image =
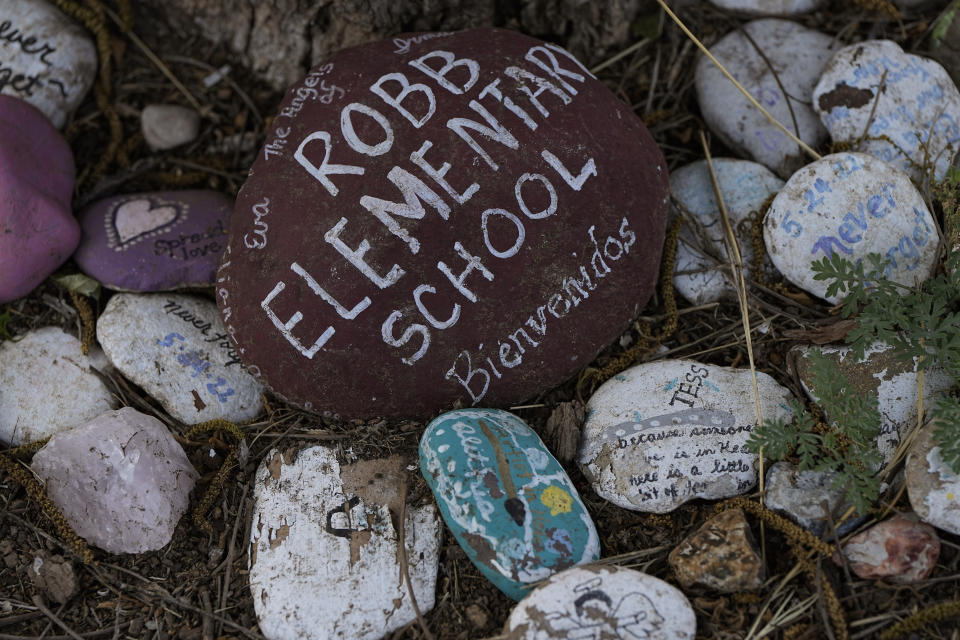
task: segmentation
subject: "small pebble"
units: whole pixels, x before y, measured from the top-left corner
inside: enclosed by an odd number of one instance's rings
[[[884,578],[899,584],[908,584],[925,580],[935,568],[940,552],[940,541],[934,528],[913,518],[896,515],[855,536],[843,545],[842,551],[852,571],[859,577],[865,579],[875,579]],[[836,564],[842,564],[841,552],[837,551],[832,558]]]
[[[168,150],[192,142],[198,136],[200,124],[200,116],[195,110],[177,105],[147,105],[141,113],[141,131],[149,147],[154,150]]]
[[[689,536],[669,554],[668,561],[682,586],[686,589],[696,587],[705,588],[723,593],[733,593],[758,589],[763,585],[764,579],[763,563],[742,509],[728,509],[708,519],[696,532]]]
[[[832,473],[807,470],[799,472],[794,464],[781,461],[770,466],[766,476],[764,503],[766,507],[789,517],[801,526],[817,536],[827,535],[832,536],[831,522],[835,525],[852,505],[844,500],[844,490],[831,487],[834,476]],[[853,529],[861,520],[854,516],[844,521],[835,529],[840,536]]]

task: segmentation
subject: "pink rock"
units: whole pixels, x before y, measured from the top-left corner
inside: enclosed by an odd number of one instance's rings
[[[56,434],[34,457],[31,468],[45,482],[47,494],[62,512],[77,534],[92,544],[112,553],[135,553],[160,549],[168,543],[180,518],[188,507],[190,493],[198,476],[179,444],[159,420],[128,407],[106,413],[80,427]]]
[[[866,531],[851,538],[843,548],[843,553],[846,557],[853,572],[862,579],[874,579],[885,578],[893,582],[904,584],[923,580],[929,576],[936,564],[940,553],[940,543],[933,526],[898,515],[875,525]],[[838,551],[834,556],[834,562],[842,564]]]
[[[24,296],[40,283],[72,254],[80,241],[80,229],[71,212],[71,196],[74,184],[75,170],[71,149],[58,131],[40,111],[17,98],[0,95],[0,304]]]

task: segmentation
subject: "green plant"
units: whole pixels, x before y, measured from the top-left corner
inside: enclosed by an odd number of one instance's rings
[[[747,444],[749,450],[759,454],[761,447],[765,456],[772,459],[796,458],[798,469],[833,473],[832,487],[844,490],[846,499],[855,506],[858,512],[865,513],[880,492],[880,480],[876,475],[876,470],[883,461],[873,442],[879,433],[881,421],[876,397],[859,394],[845,377],[837,374],[832,361],[815,348],[808,356],[811,367],[811,384],[817,391],[821,407],[831,418],[831,424],[824,424],[809,412],[796,400],[790,400],[794,418],[789,422],[780,418],[768,419],[752,433]]]

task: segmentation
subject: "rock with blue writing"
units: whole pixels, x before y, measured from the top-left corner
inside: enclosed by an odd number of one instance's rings
[[[960,474],[955,472],[952,465],[945,460],[942,446],[935,434],[940,429],[947,433],[951,433],[956,425],[942,426],[935,420],[925,424],[916,435],[910,446],[905,465],[905,481],[910,503],[917,515],[925,522],[953,534],[960,534]],[[948,445],[955,451],[955,442]]]
[[[818,349],[828,362],[828,369],[831,373],[831,384],[836,383],[836,373],[846,378],[856,395],[876,398],[881,418],[880,432],[875,442],[885,464],[891,460],[903,434],[907,433],[917,422],[917,397],[919,377],[914,363],[904,361],[896,356],[896,350],[884,343],[878,342],[867,348],[861,361],[855,360],[847,346],[798,347],[792,350],[796,372],[805,391],[816,402],[820,402],[813,379],[813,367],[811,361],[811,351]],[[924,370],[923,381],[924,406],[933,406],[936,397],[954,387],[954,378],[940,366],[929,366]],[[839,417],[827,415],[830,420]]]
[[[871,154],[900,168],[920,183],[931,173],[935,180],[941,180],[960,150],[960,92],[943,67],[934,60],[906,53],[894,42],[887,40],[873,40],[850,45],[837,52],[826,67],[813,93],[813,104],[829,131],[834,142],[854,143],[854,150]]]
[[[179,294],[141,294],[121,293],[112,297],[97,322],[97,337],[106,355],[118,370],[157,400],[176,419],[190,426],[219,417],[239,423],[254,418],[262,409],[261,386],[240,361],[221,322],[214,303],[198,297]]]
[[[45,0],[0,0],[0,92],[25,100],[37,108],[58,128],[62,127],[93,85],[98,66],[96,49],[86,30]]]
[[[701,160],[675,170],[671,177],[671,186],[687,222],[681,230],[676,254],[674,284],[678,292],[693,305],[735,298],[736,290],[728,277],[730,260],[726,250],[726,233],[715,195],[707,161]],[[761,164],[730,158],[713,159],[713,166],[730,223],[737,239],[744,269],[744,277],[749,280],[754,252],[751,241],[751,216],[762,216],[763,206],[783,185],[783,181]],[[765,267],[768,276],[772,274],[772,266],[767,260]]]
[[[808,145],[815,146],[826,139],[827,133],[810,104],[813,89],[834,49],[834,38],[787,20],[762,19],[750,22],[727,35],[709,50],[764,108]],[[785,134],[768,120],[706,56],[701,56],[696,65],[695,82],[701,112],[710,129],[732,148],[766,166],[783,178],[787,178],[807,161],[806,153]]]
[[[82,353],[80,340],[57,327],[45,327],[31,331],[15,340],[0,341],[0,443],[15,446],[39,440],[80,425],[113,408],[115,404],[112,394],[93,370],[110,373],[110,365],[102,351],[94,345],[86,356]]]
[[[806,166],[790,178],[771,204],[764,221],[764,239],[769,257],[777,269],[795,285],[832,303],[840,302],[842,296],[827,296],[828,280],[816,280],[811,263],[838,254],[853,264],[865,259],[874,252],[889,261],[885,273],[887,278],[909,287],[917,280],[923,281],[929,276],[936,262],[939,244],[935,223],[921,195],[904,172],[870,155],[859,153],[840,153],[827,156]]]
[[[690,603],[680,590],[660,579],[638,571],[615,565],[590,565],[568,569],[553,576],[535,589],[513,609],[503,628],[503,637],[509,640],[563,640],[579,638],[614,639],[693,640],[696,633],[696,618]]]
[[[316,67],[288,92],[237,200],[228,248],[218,275],[217,297],[223,320],[244,361],[256,367],[272,390],[304,408],[348,418],[429,415],[458,405],[511,406],[564,381],[620,335],[649,298],[657,279],[668,204],[667,166],[652,137],[634,113],[564,49],[509,30],[477,29],[408,39],[402,51],[393,40],[343,50]]]
[[[44,280],[72,254],[80,240],[80,229],[70,209],[75,173],[72,151],[61,135],[39,111],[22,100],[0,94],[0,229],[0,304],[26,295]]]
[[[790,416],[790,392],[768,375],[758,371],[756,380],[759,396],[756,400],[750,370],[714,366],[690,360],[667,360],[639,365],[626,370],[604,383],[589,400],[578,460],[597,494],[623,508],[663,514],[694,498],[717,499],[739,495],[756,486],[758,457],[744,448],[757,423],[757,403],[764,419]]]
[[[142,193],[110,197],[87,206],[79,215],[83,236],[74,258],[83,271],[109,288],[125,291],[150,292],[192,287],[208,287],[213,285],[220,257],[226,247],[233,200],[218,192],[207,190],[179,191]]]
[[[47,495],[61,511],[73,530],[90,543],[112,553],[138,553],[162,548],[170,541],[179,520],[189,506],[189,495],[198,477],[183,449],[163,423],[130,407],[126,407],[113,411],[109,411],[78,427],[55,435],[33,458],[31,468],[44,483]]]
[[[724,9],[756,15],[789,15],[810,12],[824,4],[824,0],[711,0],[712,4]]]
[[[599,541],[594,524],[571,480],[534,431],[515,415],[497,409],[464,409],[445,413],[430,422],[420,441],[420,469],[435,497],[445,522],[469,558],[490,581],[508,596],[516,600],[523,598],[534,584],[561,570],[599,559]]]
[[[434,504],[404,506],[406,474],[405,463],[400,456],[341,465],[332,449],[320,446],[299,450],[271,450],[260,465],[255,478],[253,524],[250,531],[249,584],[260,631],[270,640],[328,639],[333,640],[376,640],[416,620],[418,610],[426,614],[434,606],[441,526]],[[403,537],[395,528],[403,512]],[[407,579],[415,595],[416,605],[410,597]]]

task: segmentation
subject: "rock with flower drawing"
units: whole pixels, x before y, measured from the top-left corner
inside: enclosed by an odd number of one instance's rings
[[[827,138],[827,132],[809,104],[813,89],[835,46],[833,37],[804,27],[792,21],[771,18],[752,21],[731,32],[710,48],[710,52],[770,114],[808,145],[814,147]],[[708,57],[700,56],[695,69],[695,82],[700,109],[709,128],[732,148],[766,166],[785,179],[808,160],[807,153],[751,103]]]
[[[941,181],[960,150],[960,92],[944,68],[934,60],[904,52],[898,44],[889,40],[871,40],[850,45],[838,51],[829,62],[813,93],[813,104],[829,131],[833,141],[853,144],[853,150],[870,154],[901,169],[919,183],[928,177]]]
[[[549,578],[514,607],[503,628],[503,637],[507,640],[565,640],[577,638],[618,639],[694,640],[696,631],[696,618],[690,603],[681,591],[660,579],[635,570],[614,565],[588,565],[568,569]]]
[[[217,418],[240,422],[254,418],[262,409],[261,386],[242,364],[223,326],[214,303],[202,298],[180,294],[143,294],[121,293],[112,297],[97,322],[97,337],[106,355],[117,369],[159,401],[170,415],[186,424],[196,424]]]
[[[260,631],[270,640],[328,639],[333,640],[377,640],[417,619],[415,606],[424,614],[434,607],[438,564],[440,524],[434,505],[406,505],[406,463],[400,456],[342,464],[332,449],[320,446],[299,450],[271,450],[260,465],[255,478],[255,503],[250,534],[249,584]],[[396,530],[402,514],[403,531]],[[416,605],[410,597],[409,587],[416,596]]]
[[[594,561],[599,557],[599,540],[592,520],[571,480],[534,431],[518,417],[505,411],[492,409],[466,409],[443,413],[429,424],[420,441],[420,469],[435,497],[445,522],[469,558],[488,579],[509,597],[519,600],[528,593],[533,584],[574,565]]]
[[[74,258],[83,271],[111,289],[125,291],[152,292],[193,287],[208,287],[213,285],[220,258],[226,246],[233,200],[219,192],[208,190],[186,190],[180,191],[142,193],[114,196],[93,203],[84,208],[79,215],[83,236]]]
[[[765,373],[757,372],[757,398],[750,370],[714,366],[690,360],[668,360],[638,365],[626,370],[604,383],[589,399],[578,459],[582,470],[600,496],[623,508],[663,514],[694,498],[717,499],[742,494],[757,484],[757,456],[744,448],[758,422],[757,411],[765,418],[790,417],[790,392]]]

